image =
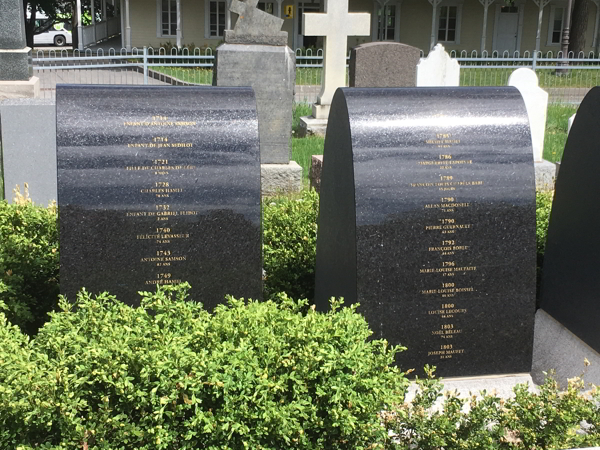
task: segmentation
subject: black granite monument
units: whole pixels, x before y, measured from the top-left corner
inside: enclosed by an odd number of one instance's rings
[[[600,240],[598,236],[598,225],[600,221],[600,205],[597,200],[600,193],[600,166],[600,87],[595,87],[586,95],[579,108],[567,140],[556,183],[555,192],[549,224],[543,265],[540,307],[595,350],[600,352]]]
[[[397,360],[402,369],[415,368],[419,374],[425,364],[436,365],[440,376],[462,376],[529,372],[531,367],[535,298],[535,195],[533,160],[527,112],[519,92],[513,88],[479,88],[347,89],[337,90],[330,113],[324,153],[316,266],[316,303],[321,310],[327,308],[330,296],[343,296],[347,303],[360,302],[359,312],[364,314],[376,338],[385,338],[391,343],[408,347]]]
[[[61,255],[60,262],[60,283],[62,293],[73,299],[81,286],[92,292],[108,291],[127,304],[138,304],[138,291],[155,291],[156,285],[175,284],[187,281],[192,285],[191,297],[210,309],[223,301],[226,294],[254,298],[261,297],[261,204],[258,129],[254,94],[251,88],[105,86],[57,86],[56,103],[57,117],[58,193]]]

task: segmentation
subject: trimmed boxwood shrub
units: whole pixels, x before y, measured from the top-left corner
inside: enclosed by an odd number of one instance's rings
[[[544,256],[546,245],[548,227],[552,204],[554,191],[536,191],[536,232],[537,264],[536,268],[537,278],[537,306],[539,309],[541,276],[543,267]]]
[[[279,292],[284,292],[292,298],[313,300],[314,296],[317,221],[319,206],[319,195],[313,190],[306,190],[298,197],[284,197],[268,200],[263,205],[263,265],[265,272],[264,289],[266,298],[276,299]]]
[[[278,303],[232,299],[209,314],[200,304],[186,300],[188,285],[159,287],[156,293],[142,293],[141,307],[132,309],[106,293],[94,298],[84,291],[78,297],[75,306],[61,298],[60,307],[32,341],[0,315],[0,449],[172,449],[251,450],[266,449],[373,449],[385,441],[387,434],[376,413],[403,399],[407,380],[392,363],[399,348],[390,348],[385,341],[368,339],[371,333],[363,317],[353,307],[342,308],[340,302],[333,301],[330,313],[320,313],[311,308],[303,315],[307,302],[295,302],[283,295]]]
[[[24,196],[16,194],[15,203],[9,204],[5,201],[0,201],[0,301],[4,302],[8,308],[6,314],[9,320],[31,335],[48,319],[47,313],[57,306],[59,289],[58,279],[59,263],[57,219],[57,209],[55,204],[45,207],[34,205]]]

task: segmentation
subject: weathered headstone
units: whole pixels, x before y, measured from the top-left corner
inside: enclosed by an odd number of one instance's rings
[[[311,166],[309,175],[310,181],[310,187],[314,189],[318,193],[320,193],[320,189],[321,179],[323,164],[323,155],[312,155],[311,160]]]
[[[348,13],[348,0],[324,0],[324,13],[304,13],[302,34],[306,36],[324,36],[323,41],[324,51],[322,81],[322,86],[316,102],[312,107],[312,116],[300,117],[299,126],[299,136],[310,134],[323,134],[326,126],[332,99],[337,88],[345,86],[346,82],[346,61],[348,36],[362,36],[370,34],[370,13]]]
[[[536,73],[532,70],[528,68],[519,68],[511,74],[508,81],[508,85],[516,87],[520,92],[525,102],[530,123],[532,140],[534,162],[542,162],[543,158],[544,140],[548,101],[548,93],[538,86],[538,79]]]
[[[427,57],[422,59],[417,66],[417,86],[421,87],[438,86],[455,87],[460,85],[460,66],[457,60],[452,58],[445,50],[442,44],[437,44]]]
[[[420,50],[415,47],[395,42],[371,42],[354,47],[351,51],[349,69],[349,87],[416,87],[416,68],[420,58]]]
[[[531,365],[535,295],[535,198],[531,143],[526,110],[519,92],[513,88],[447,88],[369,89],[339,89],[332,105],[325,145],[316,262],[316,304],[325,309],[331,296],[344,297],[347,303],[358,303],[376,337],[407,346],[398,359],[402,369],[415,368],[419,371],[426,364],[436,365],[441,376],[467,376],[529,372]]]
[[[252,86],[255,92],[259,122],[260,150],[262,169],[262,189],[265,194],[281,191],[297,191],[302,189],[302,169],[296,162],[290,161],[290,140],[292,128],[292,116],[295,82],[295,54],[287,45],[287,32],[281,31],[283,20],[256,8],[258,0],[239,1],[234,0],[231,5],[231,10],[239,15],[233,30],[225,30],[224,43],[217,48],[213,86]]]
[[[72,299],[82,286],[91,292],[108,291],[124,302],[136,304],[139,291],[154,290],[157,285],[190,282],[192,298],[211,308],[223,301],[226,294],[251,298],[261,298],[261,204],[258,129],[254,94],[250,88],[112,86],[58,85],[57,90],[57,126],[58,190],[61,254],[60,268],[61,292]]]
[[[284,20],[257,8],[258,0],[232,0],[230,10],[238,15],[237,21],[233,30],[225,30],[224,39],[226,43],[231,43],[255,45],[258,44],[264,45],[287,46],[287,32],[281,30]]]
[[[600,88],[595,87],[585,97],[579,108],[566,144],[556,187],[548,229],[542,276],[540,305],[542,309],[577,338],[581,349],[589,347],[584,353],[600,362],[600,279],[598,275],[600,259],[600,240],[598,236],[598,223],[600,219],[600,205],[595,200],[600,192],[598,173],[600,169],[600,153],[597,148],[600,137]],[[556,339],[551,342],[555,349],[563,348],[566,341]],[[581,374],[581,366],[572,369],[579,372],[570,376]]]
[[[39,79],[32,76],[31,55],[31,48],[26,47],[24,9],[24,3],[19,0],[0,0],[0,16],[1,20],[0,33],[0,99],[31,97],[39,97]]]

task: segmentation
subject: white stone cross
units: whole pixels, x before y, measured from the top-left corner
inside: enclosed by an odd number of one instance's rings
[[[346,68],[347,40],[348,36],[361,36],[370,35],[370,28],[371,22],[369,13],[348,13],[348,0],[325,0],[324,7],[324,13],[303,13],[303,36],[324,36],[324,53],[322,83],[322,88],[317,100],[317,108],[313,107],[313,117],[320,119],[327,119],[332,99],[336,89],[345,86]]]

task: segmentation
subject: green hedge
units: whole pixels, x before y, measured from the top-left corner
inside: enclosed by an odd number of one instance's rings
[[[197,303],[185,301],[188,285],[159,287],[156,293],[142,293],[141,308],[128,307],[106,293],[94,298],[83,291],[74,306],[62,299],[60,307],[32,341],[0,315],[0,449],[170,449],[251,450],[312,449],[366,449],[385,441],[387,434],[376,414],[402,399],[408,382],[392,363],[399,348],[389,348],[385,341],[368,339],[371,333],[363,317],[352,308],[340,308],[340,302],[333,302],[331,311],[325,314],[310,309],[302,315],[306,302],[296,302],[282,296],[279,304],[231,299],[210,314]]]
[[[300,197],[283,197],[269,200],[263,204],[263,264],[265,272],[264,290],[266,298],[276,299],[277,293],[284,292],[290,297],[298,299],[306,298],[312,300],[314,296],[314,281],[316,246],[317,221],[319,204],[318,194],[313,190],[304,190]]]
[[[538,191],[536,194],[536,235],[537,261],[536,272],[537,286],[536,305],[539,309],[539,299],[541,279],[547,235],[548,226],[552,205],[554,191]]]
[[[33,205],[26,197],[17,196],[16,202],[10,205],[5,201],[0,201],[0,300],[4,302],[8,308],[6,314],[10,321],[32,334],[47,320],[47,313],[56,306],[59,292],[58,277],[59,263],[57,217],[56,204],[46,208]]]

